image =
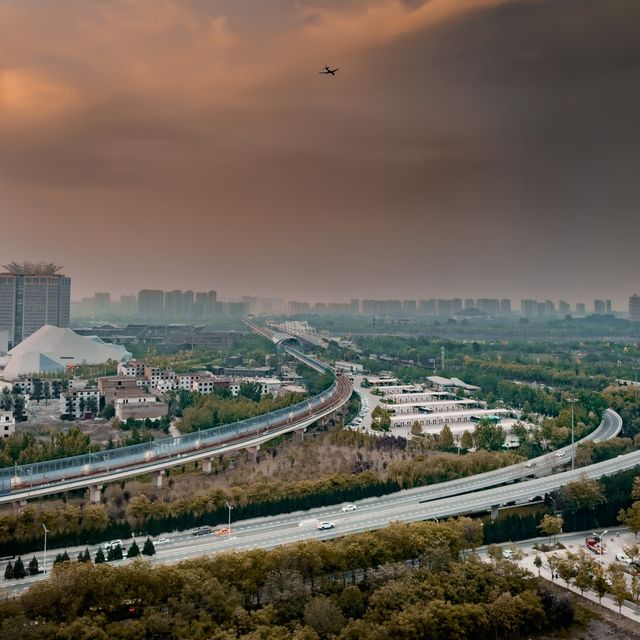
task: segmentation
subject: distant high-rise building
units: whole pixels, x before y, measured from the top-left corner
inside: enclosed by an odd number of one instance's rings
[[[164,291],[160,290],[141,290],[138,295],[138,315],[142,318],[148,320],[158,320],[163,317],[164,309]]]
[[[500,304],[499,299],[494,299],[482,298],[477,300],[477,308],[490,316],[495,317],[499,314]]]
[[[640,322],[640,297],[636,294],[629,298],[629,320],[635,322]]]
[[[452,305],[452,301],[448,299],[437,299],[437,315],[441,317],[449,317],[452,315],[453,311]]]
[[[563,300],[560,300],[558,306],[559,317],[564,318],[570,314],[570,304]]]
[[[464,300],[464,308],[467,309],[475,308],[476,307],[476,303],[474,299],[468,298]]]
[[[451,300],[451,311],[452,315],[459,313],[463,308],[463,303],[462,299],[458,298],[455,298]]]
[[[403,312],[412,315],[416,314],[417,308],[417,304],[416,300],[403,300],[402,306]]]
[[[594,300],[594,313],[597,315],[604,315],[606,312],[606,304],[604,300],[603,300],[598,299]]]
[[[547,315],[547,307],[545,302],[536,302],[536,317],[540,318],[541,319],[546,319]]]
[[[120,298],[120,313],[124,316],[135,316],[137,309],[137,298],[133,295],[122,295]]]
[[[612,301],[609,299],[608,298],[605,302],[606,306],[606,313],[610,315],[612,314]]]
[[[355,314],[359,314],[360,312],[360,303],[359,299],[352,299],[350,302],[350,307],[351,313]]]
[[[538,304],[536,300],[526,299],[521,301],[521,313],[524,318],[533,318],[537,313],[537,308]]]
[[[103,318],[110,313],[111,309],[111,300],[110,293],[106,292],[99,292],[94,295],[95,313],[95,318]]]
[[[510,316],[512,313],[512,307],[511,300],[505,298],[500,301],[500,315],[505,316]]]
[[[556,314],[556,310],[555,305],[552,301],[548,300],[546,300],[544,304],[545,304],[545,315],[547,319],[555,318]]]
[[[4,267],[8,272],[0,274],[0,330],[7,330],[9,345],[14,346],[34,333],[46,324],[68,328],[70,316],[70,301],[71,279],[57,272],[62,268],[52,264],[12,263]]]
[[[587,315],[586,314],[586,307],[585,303],[576,303],[575,308],[576,315],[583,316]]]
[[[419,306],[420,312],[426,315],[431,316],[435,316],[437,313],[437,304],[435,299],[431,298],[426,300],[421,300]]]

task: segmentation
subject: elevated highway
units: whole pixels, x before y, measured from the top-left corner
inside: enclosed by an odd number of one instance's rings
[[[337,411],[348,402],[352,392],[352,385],[345,376],[337,376],[330,388],[315,396],[292,406],[246,420],[173,438],[165,438],[142,444],[0,470],[0,504],[25,500],[67,491],[90,487],[92,500],[97,501],[103,484],[154,472],[160,483],[162,472],[169,468],[191,462],[203,461],[203,468],[210,467],[212,457],[242,449],[257,451],[260,445],[285,433],[296,432],[302,433],[311,424]],[[331,372],[331,367],[287,345],[285,349],[288,354],[320,372]]]

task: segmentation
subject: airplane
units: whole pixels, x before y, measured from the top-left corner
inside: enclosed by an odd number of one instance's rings
[[[331,69],[328,65],[325,65],[324,70],[320,72],[319,73],[319,74],[330,75],[335,76],[336,71],[340,68]]]

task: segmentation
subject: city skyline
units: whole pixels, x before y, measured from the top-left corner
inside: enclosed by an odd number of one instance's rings
[[[7,0],[0,5],[0,38],[4,44],[0,80],[0,218],[12,241],[3,247],[4,262],[43,258],[61,263],[74,280],[74,299],[105,290],[118,294],[143,288],[219,290],[222,298],[252,294],[290,299],[409,298],[474,295],[585,300],[608,296],[619,309],[638,288],[637,254],[640,140],[636,119],[640,106],[640,44],[636,34],[640,5],[629,0],[514,0],[363,0],[259,4],[245,0],[82,3]],[[341,68],[334,78],[317,75],[325,64]]]

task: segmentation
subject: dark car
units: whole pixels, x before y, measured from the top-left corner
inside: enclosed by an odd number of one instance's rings
[[[212,527],[206,526],[202,526],[204,527],[200,527],[193,532],[193,535],[196,536],[211,534],[213,531]]]

